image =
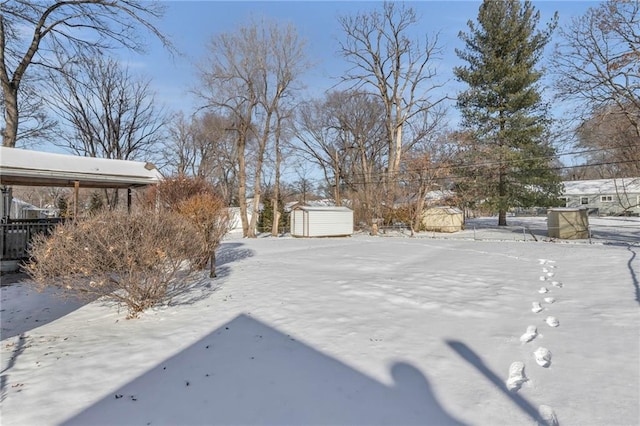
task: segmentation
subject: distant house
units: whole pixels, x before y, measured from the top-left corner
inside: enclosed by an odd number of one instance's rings
[[[581,208],[589,210],[589,213],[603,215],[619,215],[623,214],[640,215],[640,177],[634,178],[606,179],[573,181],[563,182],[564,189],[560,198],[565,201],[565,207],[572,208]]]
[[[39,208],[26,202],[17,198],[12,198],[11,202],[10,217],[16,219],[40,219],[44,218],[57,216],[57,209]]]

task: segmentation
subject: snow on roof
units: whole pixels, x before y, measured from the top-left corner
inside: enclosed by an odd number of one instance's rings
[[[37,209],[37,207],[36,206],[29,203],[18,198],[12,197],[12,198],[11,202],[20,208]]]
[[[0,175],[1,183],[5,185],[22,185],[73,186],[75,181],[79,181],[82,187],[101,187],[110,188],[140,186],[157,183],[161,179],[161,175],[154,165],[150,163],[134,161],[105,159],[44,152],[5,147],[0,147]]]
[[[298,205],[300,206],[296,206],[292,209],[298,209],[308,211],[345,211],[349,212],[352,210],[347,207],[341,206],[318,206]]]
[[[454,191],[448,190],[433,190],[435,191],[430,191],[425,194],[425,200],[428,201],[439,201],[443,200],[447,198],[452,198],[456,195]]]
[[[640,193],[640,177],[634,178],[605,179],[591,180],[569,181],[563,182],[564,186],[563,195],[576,195],[599,194],[614,194],[623,191],[634,193]]]

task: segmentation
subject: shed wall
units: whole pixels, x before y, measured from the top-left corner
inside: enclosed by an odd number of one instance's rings
[[[290,227],[292,236],[301,237],[320,237],[343,236],[353,235],[353,211],[345,208],[330,209],[326,208],[322,209],[304,208],[295,208],[291,213],[291,222]]]
[[[550,238],[569,239],[585,239],[589,238],[589,227],[587,210],[581,209],[550,209],[547,216],[548,228],[548,235]]]
[[[351,235],[353,232],[353,211],[307,211],[307,231],[305,236],[311,237],[326,236],[338,236]]]
[[[291,214],[291,232],[293,236],[305,236],[304,231],[304,212],[301,210],[293,210]]]
[[[460,231],[462,229],[464,221],[462,212],[456,209],[446,208],[431,208],[433,209],[428,209],[423,212],[422,223],[424,230],[436,232],[446,232],[451,233]]]

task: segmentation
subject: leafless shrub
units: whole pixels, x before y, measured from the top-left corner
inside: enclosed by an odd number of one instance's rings
[[[162,210],[168,210],[175,211],[180,203],[196,195],[205,193],[214,194],[214,189],[212,185],[200,177],[191,177],[183,175],[164,178],[160,183],[149,188],[145,194],[144,203],[148,208],[152,208],[157,207]]]
[[[195,226],[202,238],[204,245],[204,255],[198,266],[202,268],[206,267],[208,261],[210,261],[210,277],[215,277],[215,252],[225,234],[229,231],[230,225],[230,217],[229,212],[222,199],[210,193],[199,193],[179,203],[176,211]]]
[[[194,226],[200,234],[203,244],[203,256],[197,264],[200,269],[204,269],[210,260],[210,277],[215,277],[215,252],[224,236],[229,230],[231,225],[229,212],[224,200],[216,194],[215,189],[210,183],[199,177],[180,176],[164,178],[159,184],[149,189],[146,195],[146,204],[150,207],[156,204],[158,209],[176,213],[184,218]]]
[[[203,250],[206,246],[201,233],[191,223],[175,213],[167,212],[140,211],[130,214],[113,211],[107,211],[85,218],[59,225],[49,237],[39,236],[34,239],[30,253],[32,261],[24,268],[39,286],[55,286],[67,288],[92,299],[100,297],[125,305],[128,309],[130,318],[136,317],[142,311],[156,305],[169,302],[172,297],[188,289],[199,276],[197,261],[203,257]]]

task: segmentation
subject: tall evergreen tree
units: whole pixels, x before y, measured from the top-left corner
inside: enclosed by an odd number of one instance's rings
[[[560,177],[552,168],[555,151],[548,139],[549,122],[547,109],[541,98],[541,90],[538,84],[542,74],[536,67],[556,25],[556,16],[543,31],[536,30],[541,17],[529,1],[507,0],[502,1],[484,0],[480,7],[477,22],[468,21],[468,33],[460,32],[459,36],[465,43],[465,50],[456,49],[456,54],[468,64],[453,69],[457,79],[470,87],[459,95],[457,104],[462,114],[464,131],[471,136],[472,143],[466,145],[464,171],[474,179],[465,180],[466,186],[477,186],[476,191],[499,212],[499,225],[506,225],[506,214],[509,208],[549,204],[560,192]]]

